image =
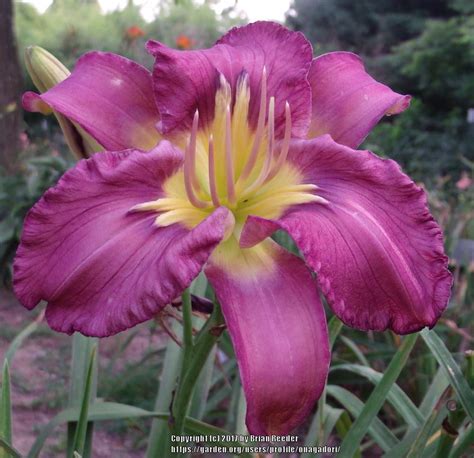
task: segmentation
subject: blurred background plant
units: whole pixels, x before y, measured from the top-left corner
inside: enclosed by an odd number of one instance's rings
[[[446,246],[455,280],[451,304],[435,329],[442,341],[430,334],[422,335],[425,344],[389,333],[363,333],[343,327],[328,310],[334,346],[329,385],[312,418],[297,433],[307,445],[343,443],[343,456],[444,457],[467,456],[474,437],[470,407],[474,377],[473,345],[474,289],[474,12],[473,0],[295,0],[288,1],[287,26],[303,32],[313,44],[316,55],[337,49],[360,53],[372,74],[399,92],[413,94],[412,107],[400,116],[384,119],[367,138],[364,147],[396,160],[428,192],[431,209],[445,231]],[[181,339],[180,312],[173,306],[155,320],[101,342],[97,371],[90,380],[86,376],[93,342],[75,337],[69,375],[70,338],[49,331],[38,314],[35,321],[20,307],[10,293],[11,263],[27,210],[74,162],[54,118],[20,112],[20,93],[35,89],[21,61],[25,47],[32,44],[46,48],[71,69],[78,57],[91,48],[119,53],[151,67],[152,61],[143,48],[150,37],[182,50],[209,46],[230,27],[249,20],[238,1],[149,0],[153,14],[143,18],[140,3],[122,2],[122,8],[104,13],[96,0],[56,0],[41,14],[32,2],[0,2],[0,97],[0,274],[4,289],[0,291],[0,362],[4,355],[13,365],[14,445],[36,457],[57,424],[69,421],[69,441],[49,439],[42,456],[63,456],[80,414],[70,396],[80,399],[89,380],[98,399],[89,409],[91,419],[116,421],[95,424],[94,456],[156,456],[156,443],[165,444],[166,421],[149,419],[152,410],[168,413],[179,367],[179,346],[165,334]],[[236,433],[245,433],[244,400],[229,335],[225,332],[200,378],[191,406],[191,416]],[[0,397],[0,438],[8,438],[5,427],[7,380],[4,372]],[[192,293],[212,298],[202,277],[194,283]],[[374,384],[383,394],[382,408],[372,413]],[[69,397],[64,380],[72,379],[67,410],[48,422]],[[293,246],[286,234],[276,234],[280,244]],[[31,409],[45,414],[37,427]],[[195,314],[195,328],[202,326],[202,313]],[[447,399],[456,399],[455,407],[446,408]],[[453,430],[442,429],[447,420]],[[347,443],[356,447],[349,454]]]

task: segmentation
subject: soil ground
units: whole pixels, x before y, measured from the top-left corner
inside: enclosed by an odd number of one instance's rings
[[[37,331],[25,340],[14,356],[10,368],[12,387],[13,433],[13,445],[22,453],[27,453],[40,431],[65,405],[66,401],[72,337],[51,331],[43,321]],[[104,427],[105,422],[94,429],[93,453],[94,458],[132,458],[144,456],[144,446],[136,446],[133,432],[126,431],[122,434],[123,428]],[[18,333],[38,316],[38,312],[25,310],[17,301],[11,292],[0,289],[0,362],[3,362],[4,355],[11,341]],[[124,354],[119,357],[128,363],[140,360],[146,350],[150,348],[150,344],[160,346],[163,340],[161,335],[153,335],[151,343],[149,327],[138,327],[138,332]],[[58,427],[47,442],[41,453],[40,458],[52,458],[64,456],[65,444],[65,427]],[[115,337],[100,340],[100,356],[101,366],[105,367],[118,346],[119,340]],[[124,363],[119,359],[118,365]]]

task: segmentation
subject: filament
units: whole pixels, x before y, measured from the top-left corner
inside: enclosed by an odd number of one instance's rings
[[[217,191],[216,179],[215,174],[215,161],[214,144],[213,135],[211,134],[209,138],[208,160],[209,178],[209,185],[211,197],[214,206],[216,207],[220,206],[220,203]]]
[[[257,160],[258,154],[263,137],[264,134],[267,98],[267,81],[266,68],[264,65],[262,73],[261,85],[260,102],[259,113],[254,141],[250,155],[242,173],[238,180],[245,180],[250,174],[254,167]]]
[[[286,102],[285,107],[285,127],[284,138],[282,142],[279,156],[276,162],[271,171],[266,178],[266,182],[270,181],[277,173],[285,162],[288,155],[291,137],[291,129],[292,127],[290,106],[288,102]]]
[[[232,142],[231,119],[231,115],[230,106],[228,105],[226,109],[225,136],[225,145],[226,167],[226,175],[227,193],[228,199],[230,204],[235,204],[236,199],[234,181],[234,167],[232,153]]]
[[[196,142],[199,118],[199,112],[196,110],[193,120],[189,143],[185,149],[184,170],[184,181],[186,193],[189,200],[194,207],[201,208],[208,208],[210,203],[200,200],[195,193],[195,189],[199,191],[199,184],[196,173]]]

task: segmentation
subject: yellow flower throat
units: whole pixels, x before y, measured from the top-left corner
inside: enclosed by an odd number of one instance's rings
[[[275,139],[275,97],[267,98],[267,80],[265,68],[262,74],[259,113],[256,129],[252,129],[248,122],[249,113],[250,91],[247,74],[240,78],[237,86],[235,102],[232,110],[232,94],[230,86],[222,74],[215,98],[215,110],[213,122],[203,128],[199,126],[199,112],[195,113],[190,133],[184,141],[178,142],[184,144],[185,157],[183,167],[165,181],[163,187],[164,195],[157,200],[137,205],[134,210],[159,212],[155,224],[164,227],[178,222],[192,229],[220,206],[226,206],[233,214],[238,232],[248,216],[252,215],[268,218],[279,218],[290,205],[312,202],[326,203],[324,199],[313,194],[318,187],[312,184],[304,184],[302,175],[287,159],[291,136],[291,113],[289,103],[285,104],[285,128],[283,140],[277,143]]]

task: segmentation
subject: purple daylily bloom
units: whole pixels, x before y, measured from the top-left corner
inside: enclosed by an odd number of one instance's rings
[[[41,96],[29,93],[24,103],[30,110],[46,105],[77,122],[109,150],[130,148],[124,151],[99,153],[79,163],[42,197],[28,214],[14,267],[14,285],[17,296],[26,307],[34,308],[41,299],[48,302],[46,314],[50,326],[58,331],[106,337],[151,318],[190,284],[203,268],[217,294],[235,348],[247,401],[247,427],[252,434],[285,434],[300,424],[309,414],[325,385],[330,359],[326,320],[318,292],[318,285],[336,315],[348,325],[365,330],[392,330],[403,335],[435,324],[448,302],[451,284],[440,229],[428,211],[424,192],[391,161],[355,149],[384,114],[396,114],[408,107],[410,97],[397,94],[368,76],[359,58],[349,53],[332,53],[313,59],[311,46],[303,36],[274,23],[260,22],[232,30],[208,50],[177,51],[152,41],[147,47],[156,59],[153,75],[130,61],[112,54],[90,53],[83,57],[69,78]],[[278,228],[289,232],[306,260],[289,253],[268,237]]]

